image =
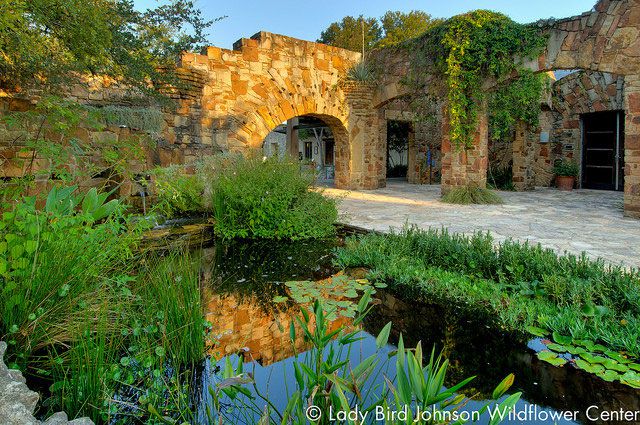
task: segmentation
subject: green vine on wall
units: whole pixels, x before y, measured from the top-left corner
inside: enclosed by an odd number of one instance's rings
[[[540,78],[524,68],[520,61],[537,57],[544,49],[546,39],[535,26],[519,24],[502,14],[484,10],[478,10],[453,17],[433,27],[424,34],[406,45],[410,50],[410,71],[406,82],[417,95],[417,103],[430,101],[434,94],[433,87],[442,83],[444,91],[440,96],[447,101],[451,143],[455,146],[471,147],[477,126],[478,118],[483,102],[488,101],[491,106],[491,129],[501,134],[520,119],[532,124],[537,124],[537,112],[543,85]],[[487,82],[498,89],[488,98],[485,92]],[[441,80],[434,78],[434,72],[443,74],[445,78]]]

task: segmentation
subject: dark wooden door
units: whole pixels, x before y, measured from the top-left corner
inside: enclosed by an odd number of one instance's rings
[[[583,133],[582,168],[582,187],[590,189],[613,190],[624,190],[624,145],[623,134],[624,116],[622,112],[615,111],[586,114],[582,116]]]

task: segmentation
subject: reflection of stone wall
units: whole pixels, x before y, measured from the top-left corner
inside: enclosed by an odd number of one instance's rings
[[[219,336],[217,343],[211,350],[213,355],[218,359],[226,355],[238,353],[248,348],[247,359],[253,359],[263,365],[271,364],[293,356],[296,352],[300,353],[310,349],[302,337],[302,331],[294,319],[300,312],[300,307],[296,306],[280,311],[276,311],[277,305],[273,306],[274,310],[268,312],[253,299],[249,298],[241,300],[234,295],[222,295],[215,293],[212,289],[205,288],[203,295],[206,314],[206,320],[213,325],[212,334]],[[290,326],[293,321],[295,325],[297,338],[295,342],[295,352],[290,336]],[[346,324],[346,319],[340,318],[331,324],[332,330]]]

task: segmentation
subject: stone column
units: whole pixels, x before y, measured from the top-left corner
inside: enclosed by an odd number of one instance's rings
[[[533,168],[535,157],[534,145],[537,132],[533,131],[523,122],[520,122],[516,125],[515,136],[512,146],[513,152],[513,183],[518,191],[534,190],[535,186],[535,173]]]
[[[624,169],[624,215],[635,218],[640,218],[640,75],[625,76],[625,109],[626,113],[625,126],[625,151],[624,158],[625,162]]]
[[[344,84],[342,88],[345,94],[347,105],[349,109],[349,120],[348,125],[350,157],[350,174],[346,180],[344,187],[352,189],[374,189],[386,186],[386,140],[380,138],[378,111],[372,107],[372,101],[375,90],[375,86],[363,83]],[[336,186],[338,186],[338,176],[336,176]]]
[[[473,145],[471,147],[453,146],[450,139],[450,126],[448,116],[448,107],[444,104],[442,118],[442,181],[441,190],[443,195],[447,193],[455,187],[473,185],[484,188],[487,181],[488,147],[488,118],[486,105],[483,106],[479,115],[477,129],[474,135]]]
[[[294,159],[299,159],[299,147],[298,130],[293,127],[298,126],[299,122],[299,117],[295,117],[287,120],[286,133],[286,151],[289,156]]]

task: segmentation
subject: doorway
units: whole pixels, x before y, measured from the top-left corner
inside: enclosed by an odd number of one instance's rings
[[[608,111],[585,114],[581,116],[583,135],[582,164],[582,187],[587,189],[614,190],[620,191],[624,190],[624,113],[620,111]]]
[[[411,132],[411,123],[401,121],[389,120],[387,123],[387,170],[386,174],[387,178],[407,178],[408,168],[409,140]]]

